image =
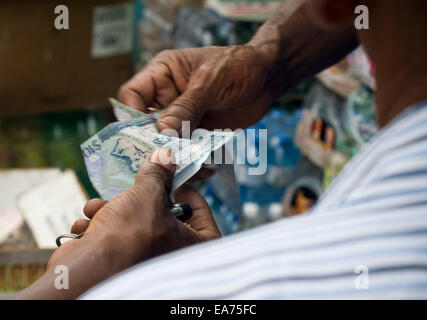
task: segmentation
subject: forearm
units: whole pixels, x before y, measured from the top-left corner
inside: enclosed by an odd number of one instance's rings
[[[78,297],[93,286],[129,266],[134,263],[129,262],[129,257],[122,252],[124,251],[114,247],[114,242],[107,239],[100,241],[82,238],[82,239],[70,241],[64,245],[65,251],[61,253],[55,252],[49,262],[47,270],[43,276],[29,287],[20,292],[14,299],[48,300],[67,299],[74,299]],[[120,250],[121,254],[117,254]]]
[[[323,30],[311,20],[305,0],[290,0],[283,4],[279,13],[263,25],[249,43],[251,45],[262,51],[266,58],[267,65],[270,70],[270,88],[274,98],[306,79],[341,60],[359,44],[354,28],[349,27],[338,30]]]

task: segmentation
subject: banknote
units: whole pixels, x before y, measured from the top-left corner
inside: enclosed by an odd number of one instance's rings
[[[173,190],[179,187],[195,174],[212,153],[232,138],[233,132],[199,130],[197,135],[192,136],[188,139],[183,139],[177,136],[160,134],[156,126],[156,115],[144,113],[127,107],[116,100],[110,99],[113,109],[118,121],[110,124],[83,143],[81,147],[89,177],[94,187],[103,199],[108,201],[121,192],[127,189],[133,185],[136,174],[141,166],[154,150],[160,147],[170,148],[175,157],[176,169],[173,182]]]
[[[151,118],[157,118],[159,114],[160,113],[150,114],[146,114],[141,111],[128,107],[120,102],[113,98],[109,98],[109,101],[112,107],[114,115],[118,121],[122,121],[134,119],[142,117]],[[157,129],[155,128],[155,132],[157,132]]]

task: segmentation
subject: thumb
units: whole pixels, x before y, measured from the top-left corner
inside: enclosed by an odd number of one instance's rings
[[[137,174],[135,179],[135,183],[133,187],[137,189],[141,192],[149,192],[151,195],[162,194],[166,191],[166,195],[170,193],[172,185],[173,176],[175,172],[175,159],[170,149],[166,148],[159,148],[152,153],[148,160],[144,162]]]
[[[164,148],[159,148],[154,151],[148,160],[143,163],[136,176],[134,185],[130,188],[119,194],[106,204],[93,216],[92,221],[85,232],[90,233],[106,227],[121,227],[123,222],[127,227],[129,222],[142,221],[144,225],[153,225],[156,223],[155,219],[162,219],[166,216],[172,217],[168,209],[168,196],[170,192],[174,173],[175,171],[174,158],[171,150]],[[121,219],[115,220],[114,217]]]
[[[167,129],[173,129],[178,131],[182,131],[182,121],[190,121],[190,125],[191,131],[197,127],[202,116],[205,111],[204,95],[200,86],[191,86],[189,83],[189,87],[166,108],[158,120],[157,124],[160,131]]]
[[[219,238],[221,234],[216,224],[210,209],[208,205],[202,196],[196,192],[193,188],[187,185],[183,185],[178,189],[174,192],[174,197],[177,202],[187,203],[191,206],[193,210],[193,214],[191,218],[186,221],[196,233],[198,238],[203,241]]]

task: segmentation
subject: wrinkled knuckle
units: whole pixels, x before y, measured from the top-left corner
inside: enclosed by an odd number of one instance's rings
[[[106,225],[112,225],[116,224],[113,222],[115,218],[119,217],[121,222],[125,223],[130,222],[134,219],[133,215],[130,213],[139,212],[143,212],[145,207],[146,203],[144,195],[139,192],[135,188],[131,187],[121,194],[114,199],[114,201],[108,203],[103,209],[103,215],[96,216],[97,221]]]
[[[148,165],[150,166],[146,166],[140,170],[137,174],[136,178],[136,182],[143,182],[146,180],[151,180],[159,182],[163,182],[167,181],[166,169],[162,170],[164,169],[158,165],[152,164]]]
[[[139,192],[135,188],[131,188],[129,189],[128,190],[127,196],[124,200],[124,205],[128,204],[137,209],[142,209],[142,208],[144,204],[144,195]]]
[[[139,195],[143,194],[150,197],[150,199],[152,199],[156,198],[156,199],[163,194],[164,190],[164,185],[157,179],[144,179],[144,180],[137,184],[135,189],[134,189],[136,193],[141,194]]]
[[[137,176],[135,181],[135,185],[139,188],[143,188],[143,191],[152,194],[150,195],[155,195],[160,193],[166,190],[167,191],[171,189],[171,182],[172,178],[166,169],[160,168],[154,167],[156,168],[149,168],[141,171]]]
[[[175,50],[168,49],[160,52],[156,55],[153,61],[164,61],[169,59],[173,57],[175,53]]]
[[[177,100],[174,104],[177,109],[180,109],[181,117],[188,119],[188,118],[192,116],[196,107],[196,98],[197,98],[195,94],[189,92],[186,96],[182,96],[179,100]]]
[[[211,64],[205,63],[203,64],[199,67],[198,72],[201,76],[205,76],[212,72],[213,66]]]

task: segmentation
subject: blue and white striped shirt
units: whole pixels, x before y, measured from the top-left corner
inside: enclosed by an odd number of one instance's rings
[[[283,220],[232,236],[191,247],[136,265],[89,291],[83,298],[90,299],[304,299],[364,299],[427,298],[427,101],[408,109],[385,128],[349,162],[310,214]]]

